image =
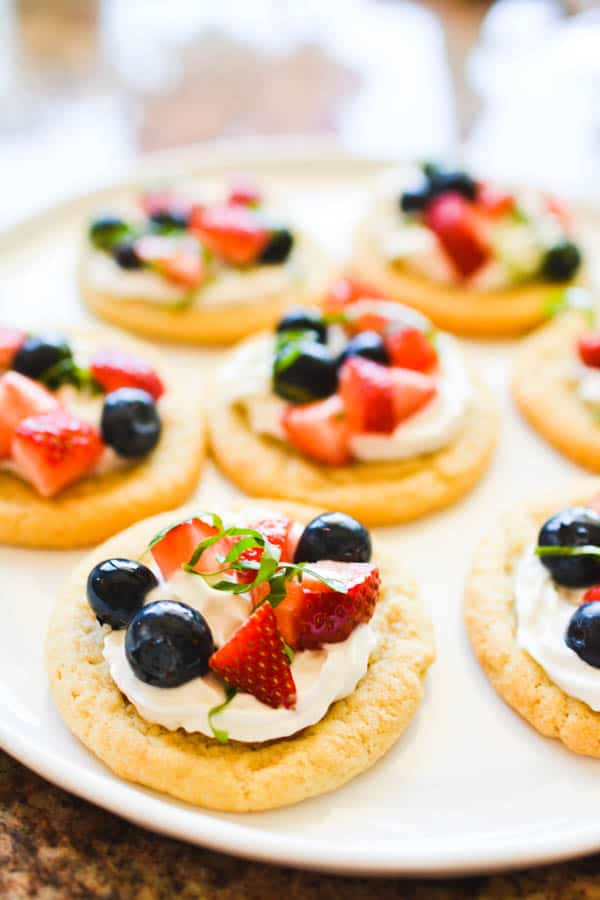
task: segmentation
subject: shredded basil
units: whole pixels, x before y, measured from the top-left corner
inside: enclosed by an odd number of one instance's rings
[[[228,731],[216,728],[213,722],[213,717],[224,710],[231,702],[237,694],[237,689],[227,685],[225,687],[226,698],[222,703],[215,706],[208,712],[208,721],[214,737],[218,742],[224,744],[229,741],[229,736]]]

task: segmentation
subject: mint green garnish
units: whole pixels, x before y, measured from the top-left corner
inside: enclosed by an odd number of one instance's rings
[[[291,666],[293,662],[295,657],[295,652],[293,648],[284,640],[284,651],[289,661]]]
[[[148,548],[151,549],[162,540],[169,532],[183,524],[194,519],[198,519],[220,530],[223,528],[223,523],[221,518],[215,513],[201,511],[191,516],[187,517],[167,526],[154,536],[149,543]]]
[[[47,387],[51,390],[56,390],[63,385],[68,384],[72,385],[79,390],[88,390],[92,393],[101,393],[102,389],[91,373],[89,369],[78,366],[72,357],[68,357],[60,360],[40,375],[37,380]]]
[[[587,326],[591,328],[595,327],[597,314],[596,306],[590,292],[581,287],[569,287],[551,293],[544,302],[544,313],[549,319],[566,311],[580,312],[584,317]]]
[[[592,545],[585,545],[572,547],[562,546],[542,546],[536,546],[535,554],[541,557],[557,556],[574,557],[579,556],[600,557],[600,547]]]
[[[225,687],[226,698],[221,704],[217,705],[210,710],[208,714],[208,722],[214,737],[218,742],[224,744],[229,741],[229,736],[228,731],[216,728],[213,722],[213,717],[224,710],[231,702],[237,694],[237,690],[229,685]]]

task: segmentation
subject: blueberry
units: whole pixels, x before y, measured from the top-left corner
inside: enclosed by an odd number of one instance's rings
[[[574,612],[569,622],[565,636],[565,641],[568,647],[574,651],[580,658],[593,667],[600,668],[600,601],[593,601],[579,606]]]
[[[198,677],[204,676],[209,670],[209,660],[215,649],[212,634],[204,617],[192,607],[176,601],[160,600],[142,607],[133,617],[128,626],[125,639],[125,650],[128,661],[136,677],[147,684],[163,688],[176,687]]]
[[[91,224],[89,230],[89,237],[91,242],[96,248],[104,251],[108,251],[116,244],[126,238],[130,230],[128,224],[122,219],[116,216],[110,215],[104,215],[95,219]]]
[[[309,308],[297,307],[291,307],[279,322],[276,329],[278,336],[289,332],[313,332],[317,334],[319,342],[323,343],[327,343],[327,327],[320,313]]]
[[[339,357],[338,364],[341,367],[345,360],[353,356],[361,356],[384,365],[389,365],[390,359],[383,339],[380,335],[373,331],[364,331],[351,338]]]
[[[427,206],[433,197],[430,182],[424,178],[421,182],[412,189],[404,192],[400,196],[400,207],[403,212],[408,213],[416,213],[424,211]]]
[[[279,396],[292,403],[304,403],[329,396],[337,389],[337,368],[336,361],[327,347],[320,343],[305,338],[281,347],[276,354],[273,367],[273,390]]]
[[[131,239],[125,239],[114,245],[111,249],[113,258],[121,268],[129,270],[134,270],[143,268],[145,264],[138,254],[136,248],[135,240]]]
[[[105,397],[101,420],[101,433],[103,441],[123,457],[138,457],[148,454],[156,445],[161,435],[161,421],[152,396],[144,390],[124,387],[110,393]]]
[[[576,507],[563,510],[552,517],[541,528],[538,538],[538,545],[543,546],[575,547],[589,545],[600,546],[600,515],[592,509],[581,507]],[[589,556],[540,556],[541,562],[550,572],[557,583],[567,587],[584,587],[600,583],[600,558]]]
[[[149,220],[159,231],[184,230],[188,227],[190,215],[188,210],[174,208],[172,209],[166,209],[154,212],[149,216]]]
[[[320,515],[309,522],[301,536],[295,551],[294,562],[313,562],[325,559],[349,562],[368,562],[371,557],[372,548],[369,532],[359,521],[348,515],[337,511]]]
[[[543,277],[549,280],[562,282],[571,280],[575,275],[581,265],[582,259],[581,253],[577,245],[570,241],[564,240],[547,250],[543,259],[542,266],[542,273]]]
[[[133,615],[142,607],[148,592],[159,584],[156,578],[150,569],[138,562],[126,559],[108,559],[95,566],[89,574],[87,584],[87,598],[100,623],[109,625],[114,629],[126,628]]]
[[[66,340],[62,336],[54,334],[27,337],[13,359],[12,367],[15,371],[34,379],[38,378],[52,367],[63,360],[72,359],[72,352]]]
[[[430,162],[424,164],[423,169],[425,175],[428,180],[432,195],[436,196],[448,192],[455,192],[459,193],[467,199],[471,201],[475,200],[477,193],[477,183],[469,174],[461,170],[446,170]]]
[[[294,238],[292,233],[288,229],[282,228],[273,231],[269,241],[259,258],[258,262],[264,264],[280,264],[286,261],[292,251],[294,243]]]

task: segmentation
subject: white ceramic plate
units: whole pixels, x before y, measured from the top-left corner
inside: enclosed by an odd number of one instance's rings
[[[230,853],[276,862],[339,872],[425,874],[462,873],[550,861],[600,848],[600,762],[573,756],[557,742],[543,739],[500,701],[472,657],[462,625],[462,584],[474,546],[499,510],[575,476],[578,470],[554,454],[517,417],[507,394],[506,379],[514,343],[468,343],[468,351],[496,390],[504,422],[496,460],[483,482],[464,502],[424,522],[387,530],[397,540],[398,552],[418,578],[437,631],[438,659],[429,676],[425,701],[408,731],[382,762],[341,790],[288,809],[253,815],[220,815],[187,806],[117,779],[77,742],[64,727],[50,700],[44,665],[44,637],[56,589],[81,554],[77,552],[37,552],[0,548],[0,593],[2,608],[0,635],[0,742],[7,751],[56,784],[146,827]],[[378,173],[382,164],[308,147],[291,149],[197,151],[144,164],[144,174],[169,169],[209,180],[230,172],[253,170],[292,192],[292,203],[299,217],[335,252],[342,254],[348,246],[351,229],[364,204],[370,182]],[[79,237],[90,210],[110,207],[124,187],[118,186],[69,202],[27,222],[0,238],[0,320],[33,326],[86,319],[77,302],[74,277]],[[217,352],[169,349],[175,363],[201,370],[213,365]],[[234,492],[210,469],[201,490],[207,499]]]

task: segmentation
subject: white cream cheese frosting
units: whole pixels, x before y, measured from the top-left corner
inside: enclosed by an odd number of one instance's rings
[[[571,617],[581,601],[585,591],[562,588],[554,582],[549,571],[544,567],[534,552],[534,548],[530,547],[524,552],[515,569],[514,578],[515,607],[517,622],[517,643],[543,668],[546,673],[565,693],[586,703],[593,710],[600,711],[600,671],[582,660],[565,642],[565,634]]]

